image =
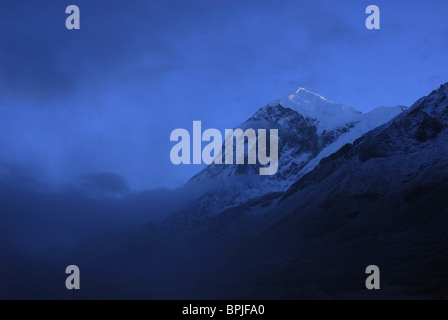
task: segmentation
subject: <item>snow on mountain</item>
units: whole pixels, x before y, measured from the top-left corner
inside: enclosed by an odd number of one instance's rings
[[[303,88],[299,88],[295,93],[274,102],[274,104],[278,103],[284,107],[293,109],[306,118],[315,123],[315,124],[318,129],[318,133],[322,133],[324,131],[330,131],[347,124],[359,121],[362,117],[362,113],[354,108],[343,104],[338,104],[326,99],[320,95],[310,92]]]
[[[318,155],[308,162],[308,163],[300,172],[298,177],[302,176],[313,169],[318,164],[321,159],[330,155],[339,150],[343,146],[348,143],[352,143],[357,139],[372,130],[393,118],[406,109],[404,106],[388,107],[381,106],[365,114],[360,114],[359,120],[353,126],[350,130],[341,134],[336,140],[325,147]]]
[[[259,176],[259,165],[220,165],[212,164],[190,179],[186,186],[207,182],[213,185],[213,192],[220,195],[220,208],[209,206],[204,207],[204,211],[208,210],[213,213],[226,207],[236,205],[264,194],[283,191],[287,190],[296,180],[314,168],[321,159],[337,151],[344,145],[352,142],[369,131],[385,123],[403,111],[405,107],[380,107],[367,113],[363,113],[350,106],[335,103],[300,87],[296,92],[282,99],[271,102],[265,107],[259,109],[253,116],[238,127],[244,130],[248,128],[259,129],[279,129],[279,157],[278,172],[272,176]],[[208,196],[204,195],[201,201],[208,203]]]
[[[358,298],[372,299],[372,291],[365,290],[365,267],[376,263],[388,276],[374,296],[386,299],[433,298],[442,299],[447,297],[448,274],[447,270],[448,182],[448,83],[397,115],[381,108],[358,122],[359,133],[379,123],[384,113],[393,118],[322,159],[314,169],[301,177],[284,193],[264,195],[230,208],[233,198],[244,193],[243,187],[251,183],[251,167],[210,166],[189,182],[203,185],[215,179],[212,186],[220,189],[219,181],[228,182],[220,192],[211,191],[185,211],[177,212],[159,224],[148,224],[105,247],[103,243],[93,251],[90,242],[85,253],[75,258],[99,272],[90,278],[105,281],[118,276],[121,283],[136,283],[138,288],[152,288],[148,294],[160,293],[174,292],[176,298],[191,297],[193,287],[199,300],[202,296],[223,297],[282,299],[318,298],[323,299]],[[283,162],[290,161],[321,148],[339,133],[338,138],[356,128],[351,124],[335,131],[334,135],[317,134],[317,128],[297,112],[277,104],[260,109],[245,125],[283,125],[281,139]],[[269,181],[276,182],[276,174]],[[210,217],[214,211],[222,213]]]
[[[431,184],[448,177],[448,129],[448,83],[426,96],[420,99],[395,118],[360,137],[351,144],[347,144],[332,155],[324,159],[310,172],[297,181],[289,190],[289,194],[308,185],[313,185],[326,179],[328,185],[337,184],[341,193],[360,195],[379,195]]]

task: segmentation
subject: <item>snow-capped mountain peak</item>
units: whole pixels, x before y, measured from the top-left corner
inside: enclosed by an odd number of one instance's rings
[[[233,206],[253,198],[269,193],[285,191],[295,181],[318,165],[319,161],[337,151],[345,144],[351,143],[369,131],[387,122],[403,111],[403,107],[380,107],[367,113],[363,113],[344,104],[337,104],[303,88],[299,88],[296,92],[282,99],[274,101],[259,110],[250,118],[238,127],[244,130],[248,128],[256,129],[279,129],[278,149],[279,153],[278,172],[273,176],[261,177],[256,173],[259,168],[255,165],[210,165],[190,179],[188,185],[210,183],[221,188],[219,200],[215,197],[211,200],[206,196],[202,201],[207,212],[212,213],[217,209],[207,203],[220,203],[220,207]]]
[[[344,104],[339,104],[327,99],[320,95],[307,90],[303,88],[299,88],[296,92],[285,97],[277,101],[282,106],[296,111],[306,118],[314,120],[319,132],[328,131],[344,125],[350,122],[354,122],[358,121],[362,113],[354,108]]]

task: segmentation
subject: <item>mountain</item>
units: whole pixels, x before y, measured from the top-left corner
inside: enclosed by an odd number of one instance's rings
[[[64,281],[64,277],[57,275],[56,270],[17,250],[8,243],[4,241],[0,237],[0,249],[2,260],[0,271],[0,281],[2,285],[0,288],[0,300],[9,299],[37,299],[35,298],[48,299],[64,292],[58,289],[57,280]]]
[[[446,173],[446,155],[448,151],[446,140],[446,128],[448,124],[448,102],[447,95],[448,85],[445,84],[427,96],[420,99],[409,108],[392,120],[356,140],[351,144],[347,144],[337,152],[326,158],[311,172],[300,179],[288,190],[288,194],[300,188],[305,184],[315,183],[327,175],[322,173],[330,173],[334,176],[340,172],[344,179],[339,181],[339,186],[344,185],[343,181],[351,181],[345,191],[352,193],[357,192],[361,194],[374,192],[378,195],[382,192],[391,191],[395,188],[401,189],[411,181],[419,184],[434,178],[433,173],[437,180]],[[360,184],[354,182],[363,180],[351,178],[354,174],[358,175],[363,172],[375,178],[362,188]],[[328,166],[336,162],[341,162],[337,168]],[[423,176],[422,180],[415,181],[416,176]],[[390,171],[384,171],[387,165]]]
[[[346,143],[350,143],[367,132],[390,120],[404,110],[404,107],[381,107],[365,113],[343,104],[337,104],[305,89],[299,88],[296,92],[282,99],[273,101],[266,106],[258,110],[253,116],[238,127],[244,130],[249,128],[258,129],[279,129],[278,145],[279,149],[279,161],[277,174],[270,176],[259,176],[259,165],[247,165],[247,152],[246,153],[245,165],[220,165],[212,164],[191,178],[187,185],[188,187],[200,184],[208,184],[212,187],[210,191],[198,200],[202,205],[193,204],[193,207],[202,207],[202,214],[215,214],[217,208],[222,209],[240,204],[264,194],[285,191],[294,182],[304,174],[312,170],[322,158],[335,152]]]
[[[410,108],[392,120],[342,148],[334,154],[322,160],[318,166],[295,182],[286,193],[275,200],[266,198],[265,203],[271,203],[267,209],[257,209],[258,214],[271,217],[269,223],[245,246],[246,260],[261,265],[264,260],[272,264],[262,271],[267,282],[274,281],[273,274],[284,281],[283,291],[292,289],[300,283],[312,284],[332,297],[358,295],[372,297],[361,287],[365,276],[361,273],[367,265],[374,264],[381,268],[384,281],[380,297],[421,297],[446,298],[448,285],[448,256],[445,251],[448,246],[448,201],[446,197],[448,189],[448,82],[427,96],[420,99]],[[259,208],[263,208],[263,202],[259,202]]]
[[[339,299],[447,298],[448,278],[447,232],[448,226],[448,84],[445,84],[388,122],[362,136],[319,162],[312,170],[300,177],[284,192],[271,193],[222,210],[217,214],[192,220],[191,211],[182,211],[159,224],[148,224],[120,241],[104,246],[95,254],[78,251],[76,258],[93,270],[101,270],[99,277],[113,278],[124,283],[137,283],[140,297],[207,299],[220,298],[231,299]],[[365,268],[370,265],[377,265],[381,271],[381,289],[370,291],[365,288]],[[295,115],[288,108],[283,111]],[[304,117],[296,117],[297,121],[303,121]]]
[[[120,234],[100,236],[81,242],[66,260],[50,268],[40,262],[32,261],[0,243],[0,249],[12,263],[10,285],[14,287],[19,276],[13,273],[17,265],[21,266],[20,272],[27,272],[28,264],[35,265],[33,276],[39,277],[74,264],[80,266],[82,274],[82,298],[161,299],[387,299],[448,299],[448,236],[448,82],[388,121],[345,144],[335,152],[323,157],[306,172],[299,168],[297,178],[282,191],[266,193],[237,204],[229,205],[226,189],[207,179],[188,182],[203,184],[206,192],[200,200],[162,220],[149,222]],[[318,121],[279,104],[272,104],[258,111],[246,124],[277,122],[288,119],[288,125],[300,127],[309,131],[294,130],[282,143],[284,149],[291,150],[291,158],[300,157],[301,150],[318,155],[326,149],[316,149],[325,130],[319,123],[325,123],[329,130],[337,130],[326,120]],[[365,270],[371,264],[380,268],[381,290],[367,290]],[[41,289],[47,296],[73,297],[66,291],[59,293],[53,287],[43,288],[30,284],[26,296],[39,297]],[[127,215],[144,208],[149,214],[154,210],[150,204],[132,206],[132,198],[123,210]],[[242,165],[243,174],[230,170],[232,180],[247,175],[252,169]],[[367,128],[371,120],[360,115],[354,127]],[[216,176],[220,180],[224,170],[217,166]],[[38,202],[33,202],[33,210],[42,209]],[[301,147],[293,154],[295,143],[301,143]],[[121,207],[111,201],[107,206]],[[8,290],[3,290],[3,297],[8,297]],[[202,172],[210,174],[211,166]],[[355,117],[353,110],[344,108]],[[289,131],[285,123],[281,129]],[[375,112],[368,117],[375,119]]]

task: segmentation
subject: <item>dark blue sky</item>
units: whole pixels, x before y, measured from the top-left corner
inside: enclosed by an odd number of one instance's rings
[[[198,166],[173,166],[169,160],[170,132],[179,127],[190,129],[193,120],[202,120],[204,127],[233,128],[271,100],[288,95],[298,87],[304,87],[337,102],[345,103],[365,111],[381,105],[408,105],[448,80],[448,1],[389,1],[339,0],[316,1],[248,0],[155,1],[41,0],[3,0],[0,7],[0,177],[13,168],[54,185],[75,181],[80,175],[108,171],[124,176],[134,189],[178,186],[199,170]],[[65,7],[71,4],[79,5],[81,12],[81,30],[69,31],[65,29]],[[370,31],[365,28],[365,7],[374,3],[381,8],[381,30]]]

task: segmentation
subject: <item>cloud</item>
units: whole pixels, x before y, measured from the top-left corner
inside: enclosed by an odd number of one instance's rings
[[[81,186],[83,188],[90,193],[99,194],[103,194],[120,195],[125,194],[129,192],[129,187],[127,181],[123,177],[113,173],[105,172],[100,172],[102,173],[85,175],[82,177]]]
[[[144,1],[136,0],[131,2],[76,0],[81,12],[81,30],[65,30],[65,9],[67,1],[52,0],[28,1],[0,1],[0,148],[0,161],[25,166],[33,164],[41,176],[48,175],[55,184],[84,175],[113,172],[124,177],[134,189],[178,185],[198,171],[200,167],[173,167],[169,160],[169,134],[174,128],[191,126],[192,121],[199,119],[208,127],[234,127],[248,118],[260,107],[295,90],[299,86],[307,87],[335,101],[361,107],[366,102],[372,107],[382,104],[402,104],[425,93],[427,88],[420,88],[422,77],[428,78],[432,75],[446,76],[440,66],[444,55],[432,53],[422,65],[418,40],[429,34],[440,36],[446,28],[446,20],[433,18],[428,12],[424,27],[414,27],[412,35],[403,27],[398,32],[396,26],[406,26],[410,15],[418,11],[424,17],[425,9],[418,5],[410,5],[405,16],[401,17],[401,5],[385,2],[381,7],[385,15],[384,24],[386,32],[368,34],[364,26],[365,4],[351,1],[241,0]],[[432,24],[432,20],[445,25],[442,29]],[[390,25],[389,15],[394,16],[394,26]]]
[[[313,72],[314,65],[324,58],[327,48],[333,45],[356,40],[356,33],[351,25],[338,14],[333,12],[323,2],[315,3],[286,1],[281,5],[272,1],[232,1],[226,2],[192,1],[187,4],[174,1],[134,1],[132,6],[119,1],[109,1],[104,3],[80,0],[76,3],[81,8],[81,30],[73,31],[65,30],[65,3],[48,1],[8,2],[0,4],[2,25],[0,32],[2,70],[0,80],[5,95],[14,100],[23,100],[43,106],[53,104],[64,106],[60,102],[72,98],[77,93],[92,94],[103,87],[109,86],[125,78],[146,81],[156,80],[168,73],[179,70],[189,70],[206,71],[223,74],[220,78],[232,77],[232,73],[268,74],[289,69],[299,61],[301,73]]]

